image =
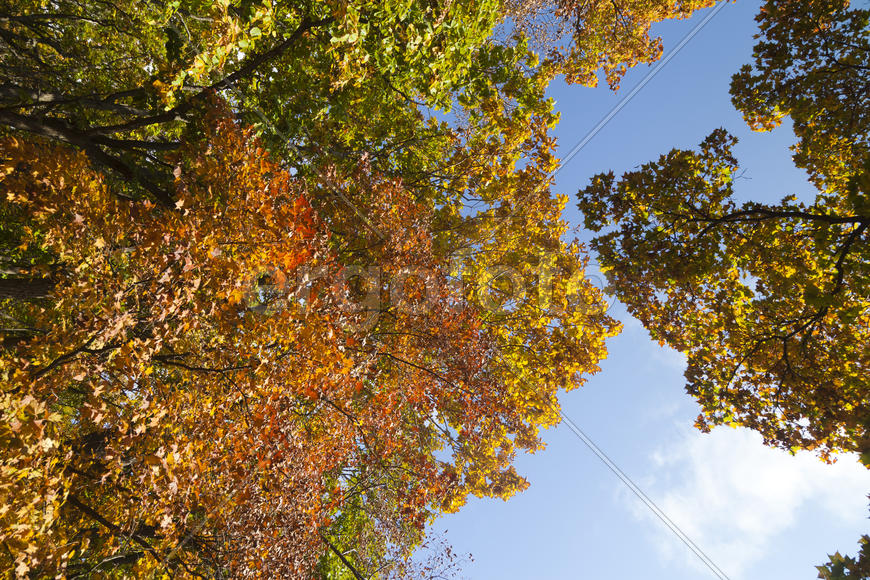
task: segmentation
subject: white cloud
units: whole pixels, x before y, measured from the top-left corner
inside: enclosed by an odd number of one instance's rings
[[[681,435],[669,445],[654,452],[651,459],[655,472],[644,477],[646,492],[669,517],[715,562],[733,579],[740,578],[748,566],[760,559],[777,536],[792,526],[801,506],[820,505],[832,518],[858,525],[867,518],[867,494],[870,490],[870,473],[852,457],[842,457],[835,465],[825,465],[809,452],[793,456],[782,451],[764,446],[759,435],[748,430],[720,428],[707,435],[681,428]],[[704,566],[676,538],[662,530],[656,541],[663,557],[669,561],[683,560],[690,566]],[[632,497],[631,508],[639,518],[653,518],[652,514]]]

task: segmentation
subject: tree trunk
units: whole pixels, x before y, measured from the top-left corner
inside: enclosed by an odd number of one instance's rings
[[[56,282],[50,278],[6,278],[0,280],[0,299],[9,299],[26,300],[46,297],[54,287]]]

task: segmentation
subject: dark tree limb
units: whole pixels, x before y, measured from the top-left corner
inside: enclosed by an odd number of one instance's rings
[[[336,554],[341,561],[351,572],[354,576],[356,580],[365,580],[365,578],[350,562],[341,551],[336,548],[336,547],[325,535],[321,534],[321,538],[331,551]]]
[[[22,115],[6,110],[0,110],[0,123],[24,131],[39,135],[50,139],[67,143],[81,148],[95,165],[111,170],[133,183],[137,183],[165,207],[174,208],[174,202],[172,197],[165,189],[119,158],[105,152],[95,138],[58,119],[43,119]],[[129,148],[129,141],[120,141],[122,149]],[[103,143],[111,143],[114,141],[101,138]],[[164,146],[159,141],[155,146]]]
[[[249,56],[240,68],[222,79],[203,89],[183,103],[167,111],[115,125],[93,127],[88,129],[87,133],[107,135],[133,130],[147,126],[177,120],[183,120],[184,116],[199,103],[215,92],[229,88],[239,81],[251,75],[256,69],[264,64],[281,56],[309,30],[331,23],[334,19],[330,17],[315,21],[304,19],[297,28],[292,35],[269,50]]]
[[[291,35],[268,50],[249,56],[240,68],[198,92],[170,110],[149,114],[115,103],[119,98],[144,96],[144,88],[120,91],[100,98],[96,96],[82,97],[66,96],[50,92],[42,93],[7,84],[0,87],[0,100],[30,99],[44,105],[79,104],[88,107],[135,115],[132,120],[113,125],[79,128],[60,118],[29,116],[14,112],[13,107],[0,108],[0,124],[55,140],[71,144],[83,150],[94,164],[111,171],[146,190],[154,199],[167,208],[175,208],[173,196],[156,180],[146,175],[142,169],[105,150],[144,152],[174,150],[180,145],[176,142],[123,139],[114,139],[111,135],[162,123],[183,120],[195,107],[217,91],[221,91],[250,76],[260,67],[284,54],[309,30],[332,23],[333,18],[314,20],[304,18]],[[20,103],[19,109],[28,103]]]
[[[43,298],[49,295],[57,282],[50,278],[5,278],[0,280],[0,299],[8,299],[25,300]]]

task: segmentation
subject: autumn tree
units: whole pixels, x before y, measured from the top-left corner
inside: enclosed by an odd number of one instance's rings
[[[697,6],[626,7],[557,5],[553,12],[576,28],[571,48],[537,55],[520,29],[495,40],[493,29],[521,7],[496,2],[128,2],[63,0],[52,2],[5,2],[0,15],[0,151],[3,336],[0,511],[3,570],[19,576],[170,575],[185,577],[409,576],[410,556],[432,516],[459,509],[469,495],[508,498],[528,484],[513,468],[515,451],[540,449],[539,430],[559,422],[557,392],[580,385],[605,354],[604,340],[619,328],[606,314],[601,294],[583,277],[585,258],[578,244],[566,242],[561,212],[568,199],[550,194],[556,116],[544,91],[559,72],[588,83],[602,66],[613,83],[626,67],[658,56],[648,26],[658,19],[684,16]],[[458,112],[451,122],[431,112]]]
[[[808,203],[787,195],[780,204],[737,203],[731,198],[737,163],[730,151],[736,140],[721,129],[712,133],[696,152],[676,150],[617,181],[612,174],[599,175],[578,195],[588,228],[605,232],[593,243],[618,295],[657,338],[689,354],[689,389],[704,405],[702,424],[734,423],[755,427],[777,445],[832,451],[866,451],[868,404],[866,387],[868,291],[867,228],[868,164],[863,152],[867,136],[866,98],[846,99],[847,89],[866,82],[869,48],[866,27],[868,12],[837,4],[808,2],[807,9],[768,3],[760,18],[766,36],[756,49],[758,73],[746,67],[734,78],[735,101],[757,128],[771,128],[784,114],[796,114],[796,158],[821,188],[816,199]],[[796,53],[827,54],[831,60],[825,63]]]
[[[334,240],[311,209],[304,181],[273,165],[254,139],[226,118],[206,117],[201,141],[179,152],[174,212],[156,212],[152,202],[119,200],[83,155],[64,147],[9,139],[3,147],[8,205],[23,208],[34,220],[20,242],[38,246],[68,271],[51,289],[50,300],[18,302],[15,314],[35,335],[15,342],[4,361],[6,384],[6,545],[14,552],[19,572],[84,574],[105,568],[140,575],[152,570],[205,575],[299,575],[310,569],[325,550],[349,541],[361,549],[350,566],[365,570],[391,547],[415,544],[430,513],[458,508],[468,493],[506,498],[526,486],[510,465],[515,448],[535,448],[540,419],[526,407],[573,379],[574,366],[545,372],[537,383],[519,384],[505,380],[506,363],[491,353],[511,351],[481,310],[458,294],[438,264],[427,231],[427,212],[398,184],[361,165],[352,182],[370,194],[368,253],[383,272],[412,269],[425,278],[423,289],[405,288],[382,310],[380,286],[373,307],[382,311],[375,325],[365,323],[370,314],[342,281],[340,253],[357,251]],[[375,528],[373,545],[357,541],[359,526]],[[589,357],[601,356],[601,344],[572,341],[591,351]],[[565,377],[541,392],[519,390],[546,387],[549,374]]]
[[[805,169],[818,189],[815,199],[800,200],[784,191],[780,203],[738,202],[733,198],[738,162],[731,153],[736,140],[723,129],[716,130],[695,150],[675,150],[617,179],[612,173],[597,175],[578,195],[586,226],[599,234],[592,244],[617,296],[650,332],[653,338],[688,355],[687,390],[702,404],[697,426],[704,429],[723,424],[753,428],[763,435],[766,443],[789,450],[810,449],[829,460],[836,452],[857,452],[865,465],[870,465],[870,392],[867,381],[870,364],[870,255],[868,249],[870,222],[870,157],[868,153],[870,58],[869,10],[849,7],[846,1],[767,2],[759,15],[760,33],[753,65],[746,65],[732,78],[732,100],[754,130],[769,131],[789,116],[798,140],[793,148],[795,164]],[[829,572],[853,565],[841,559],[830,564]]]
[[[652,25],[663,20],[688,18],[697,10],[715,5],[715,0],[700,0],[678,1],[672,0],[634,1],[594,0],[590,2],[573,0],[558,0],[557,15],[569,24],[573,41],[564,53],[566,80],[593,86],[597,85],[598,73],[602,72],[610,88],[616,89],[628,68],[640,64],[652,64],[661,57],[663,49],[661,38],[650,35]]]

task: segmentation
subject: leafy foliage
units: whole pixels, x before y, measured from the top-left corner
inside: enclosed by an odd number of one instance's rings
[[[870,578],[870,537],[864,535],[860,540],[860,549],[858,558],[854,558],[849,556],[843,556],[837,552],[831,556],[830,562],[823,566],[817,567],[819,571],[818,577],[827,580],[850,580]]]
[[[720,424],[743,425],[759,430],[768,442],[785,448],[819,449],[826,457],[831,451],[864,451],[868,403],[865,381],[867,365],[868,268],[862,240],[870,219],[859,212],[837,213],[821,201],[809,206],[788,198],[775,206],[751,202],[739,206],[732,200],[732,184],[737,165],[729,150],[736,140],[720,130],[708,137],[698,152],[676,150],[616,181],[612,174],[597,177],[581,194],[581,207],[587,215],[587,226],[598,232],[611,218],[618,227],[592,242],[617,294],[650,331],[654,338],[688,354],[687,389],[703,404],[699,427]]]
[[[661,46],[648,35],[652,22],[687,15],[708,3],[550,3],[542,7],[573,33],[570,47],[530,47],[520,14],[538,9],[518,1],[464,0],[451,2],[211,0],[149,1],[16,0],[4,4],[0,21],[0,232],[3,394],[0,563],[18,576],[347,577],[427,576],[454,565],[446,549],[429,569],[409,559],[433,516],[460,508],[469,495],[507,498],[529,485],[513,468],[515,452],[541,449],[540,430],[559,422],[557,392],[579,386],[597,366],[619,324],[606,315],[601,293],[584,279],[585,256],[560,217],[567,199],[549,193],[557,116],[544,92],[558,73],[590,85],[601,68],[614,88],[627,67],[657,59]]]
[[[715,5],[715,0],[647,0],[633,1],[595,0],[591,1],[559,0],[557,14],[572,27],[573,42],[565,53],[566,75],[567,80],[593,86],[597,85],[598,72],[602,71],[610,87],[616,89],[628,68],[641,64],[651,64],[661,57],[663,48],[661,38],[650,36],[650,28],[654,23],[668,19],[686,19],[697,10]]]
[[[824,202],[834,205],[848,197],[851,180],[866,174],[870,125],[867,85],[870,62],[870,10],[850,8],[848,2],[833,0],[818,2],[783,3],[767,2],[758,17],[762,38],[755,48],[755,67],[746,65],[733,78],[731,90],[735,105],[741,110],[750,126],[758,130],[767,130],[777,125],[788,114],[799,141],[795,147],[794,160],[798,167],[806,169],[811,179],[822,192],[831,192]]]
[[[409,559],[432,516],[461,508],[468,495],[507,498],[529,485],[513,468],[515,452],[541,449],[540,430],[559,421],[557,391],[575,387],[595,370],[619,324],[606,315],[602,295],[583,278],[584,256],[559,217],[567,199],[549,194],[556,116],[544,91],[557,73],[605,68],[613,78],[633,64],[656,57],[646,36],[651,21],[687,14],[691,7],[643,11],[635,28],[607,9],[588,21],[569,51],[535,54],[521,32],[494,38],[507,6],[495,0],[448,2],[296,2],[200,0],[162,3],[18,0],[4,6],[0,26],[0,149],[3,348],[1,541],[3,571],[19,576],[341,577],[435,575]],[[578,19],[577,7],[553,7],[562,18]],[[450,552],[443,550],[434,567],[451,568]],[[454,110],[455,123],[432,113]]]
[[[723,129],[715,130],[695,151],[675,150],[617,180],[612,173],[601,174],[577,194],[587,227],[599,233],[592,244],[617,295],[657,340],[687,354],[686,388],[702,405],[697,424],[703,430],[720,424],[748,426],[762,433],[767,443],[793,451],[811,448],[830,461],[836,452],[857,452],[870,467],[870,392],[867,381],[870,364],[870,255],[868,249],[870,222],[870,157],[867,150],[870,47],[869,10],[852,8],[844,1],[770,2],[759,13],[760,33],[753,65],[746,65],[732,78],[732,100],[754,130],[770,130],[789,116],[799,141],[793,148],[795,163],[806,170],[819,191],[814,200],[803,202],[787,195],[778,203],[735,203],[733,187],[738,164],[731,151],[736,140]],[[866,560],[836,557],[821,570],[823,578],[864,577]]]

